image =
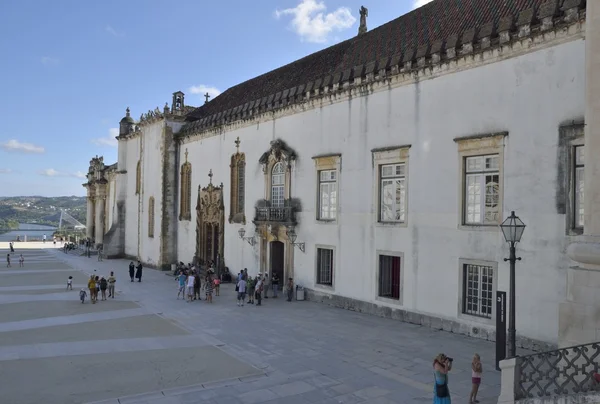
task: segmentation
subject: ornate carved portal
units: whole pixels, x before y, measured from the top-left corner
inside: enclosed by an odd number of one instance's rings
[[[203,265],[213,262],[220,267],[224,267],[224,217],[223,184],[216,188],[212,183],[212,171],[210,175],[211,179],[210,184],[204,188],[198,187],[198,199],[196,209],[197,213],[196,244],[196,261]]]

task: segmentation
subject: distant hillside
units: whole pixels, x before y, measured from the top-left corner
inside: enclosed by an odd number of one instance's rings
[[[14,222],[21,223],[35,223],[55,226],[59,226],[60,214],[63,209],[77,220],[84,224],[86,220],[86,197],[71,196],[55,197],[27,196],[25,197],[0,197],[0,223],[11,223],[10,227],[14,226]]]

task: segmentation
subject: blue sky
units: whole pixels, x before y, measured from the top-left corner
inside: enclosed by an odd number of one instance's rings
[[[368,26],[370,30],[430,0],[263,0],[259,1],[237,0],[204,1],[182,0],[173,3],[162,0],[108,0],[96,2],[75,0],[0,1],[0,51],[2,55],[0,82],[0,107],[3,124],[0,130],[0,196],[31,195],[55,196],[64,195],[84,195],[83,178],[92,156],[103,155],[106,163],[116,162],[116,128],[128,105],[135,119],[142,113],[171,101],[171,94],[178,90],[185,91],[187,105],[201,105],[206,91],[215,95],[236,84],[353,36],[357,33],[360,5],[369,8]]]

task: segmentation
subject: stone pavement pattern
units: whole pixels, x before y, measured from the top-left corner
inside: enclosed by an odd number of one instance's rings
[[[476,351],[483,357],[485,374],[479,397],[482,404],[495,403],[499,392],[500,374],[494,370],[494,344],[484,341],[308,302],[287,302],[283,299],[266,299],[262,307],[236,307],[233,285],[223,284],[220,297],[214,297],[214,304],[176,300],[177,286],[172,277],[151,269],[145,269],[142,283],[129,283],[126,260],[99,261],[32,243],[18,245],[12,268],[0,267],[0,376],[3,383],[3,402],[14,404],[47,403],[159,404],[350,403],[420,403],[432,401],[433,390],[432,359],[439,351],[455,358],[449,386],[455,403],[467,402],[471,384],[470,360]],[[117,275],[117,297],[113,300],[82,304],[78,301],[78,292],[91,272],[107,276],[112,269]],[[73,291],[64,291],[68,275],[75,278]],[[22,252],[25,257],[25,268],[18,268],[18,256]],[[0,253],[6,255],[7,245],[0,243]]]

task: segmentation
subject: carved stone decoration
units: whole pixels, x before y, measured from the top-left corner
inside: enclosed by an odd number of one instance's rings
[[[198,186],[198,197],[196,209],[197,214],[196,233],[196,246],[195,261],[201,264],[206,265],[213,261],[217,262],[217,257],[220,257],[220,266],[224,267],[224,224],[225,214],[223,196],[223,183],[219,186],[213,186],[211,177],[211,181],[207,187],[202,188]]]
[[[287,145],[284,141],[280,139],[276,139],[270,143],[270,149],[261,156],[259,163],[263,165],[263,172],[267,172],[269,164],[270,159],[278,161],[284,162],[286,166],[290,166],[292,161],[295,161],[297,157],[296,152]]]

